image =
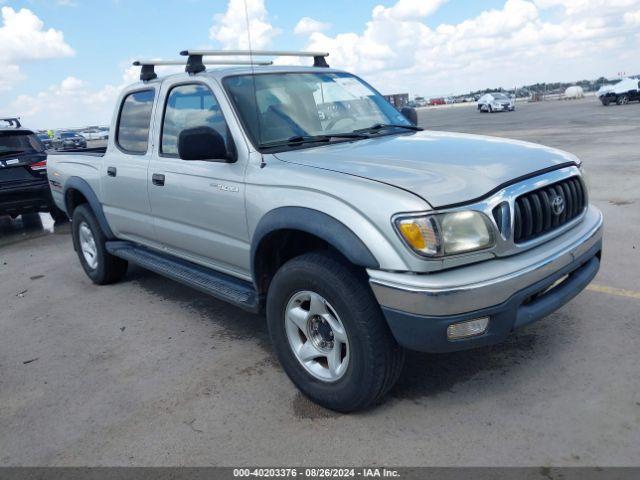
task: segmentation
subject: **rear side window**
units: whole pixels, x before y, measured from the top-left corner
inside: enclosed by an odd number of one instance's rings
[[[201,84],[188,84],[174,87],[169,93],[166,105],[162,129],[161,152],[166,155],[178,155],[177,141],[178,136],[182,130],[195,127],[207,126],[216,130],[223,138],[228,146],[228,128],[216,98],[209,88]]]
[[[140,154],[147,153],[150,124],[155,94],[155,90],[146,90],[132,93],[126,96],[122,104],[119,117],[116,141],[120,148],[129,153]]]

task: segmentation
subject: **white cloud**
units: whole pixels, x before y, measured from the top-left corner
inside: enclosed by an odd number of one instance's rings
[[[396,4],[389,8],[377,7],[378,12],[388,16],[396,20],[411,20],[420,17],[425,17],[436,11],[439,7],[448,0],[398,0]]]
[[[430,96],[464,92],[473,89],[497,86],[512,87],[537,82],[613,76],[618,72],[638,73],[637,52],[640,47],[640,0],[506,0],[501,8],[491,9],[454,24],[430,24],[429,15],[445,2],[436,0],[400,0],[389,6],[376,6],[361,30],[328,35],[317,26],[297,29],[298,33],[307,32],[306,49],[330,52],[329,63],[333,66],[358,73],[386,93],[405,92]],[[118,85],[93,86],[74,76],[33,95],[21,95],[3,109],[2,114],[21,114],[28,125],[36,127],[57,127],[109,123],[121,87],[138,80],[139,68],[124,68],[122,82]],[[0,30],[0,90],[13,84],[22,74],[18,66],[21,62],[74,54],[59,31],[44,29],[42,22],[28,10],[15,11],[6,7],[2,9],[3,25]],[[242,0],[230,0],[226,12],[217,16],[209,35],[225,48],[248,48],[244,4]],[[271,24],[263,0],[247,0],[254,48],[265,48],[280,31]],[[159,74],[173,73],[183,68],[160,67]],[[9,43],[7,32],[24,39],[16,44]],[[278,59],[278,63],[295,64],[299,59],[288,57]],[[307,26],[317,21],[309,17]]]
[[[17,11],[10,7],[2,7],[0,11],[2,19],[2,23],[0,27],[0,90],[7,90],[22,79],[23,75],[20,71],[20,65],[28,62],[47,59],[66,57],[74,55],[74,50],[66,43],[62,32],[51,28],[45,30],[44,24],[34,13],[27,9]]]
[[[8,105],[7,112],[19,112],[24,124],[32,128],[61,128],[95,124],[102,124],[109,123],[114,106],[121,87],[108,85],[96,90],[85,82],[71,75],[58,84],[54,85],[34,95],[20,95]]]
[[[251,45],[253,49],[260,49],[266,47],[274,37],[280,34],[280,30],[269,23],[268,14],[263,0],[247,0],[245,9],[245,0],[229,0],[227,11],[223,14],[214,15],[214,24],[210,30],[210,38],[219,42],[224,49],[249,49],[249,38],[247,28],[247,18],[249,25],[249,30],[251,34]]]
[[[632,12],[628,12],[624,14],[624,20],[625,24],[633,26],[640,26],[640,10],[639,10]]]
[[[61,82],[32,95],[23,94],[17,97],[5,107],[0,107],[0,116],[20,115],[24,124],[32,128],[63,128],[87,125],[102,125],[109,124],[119,95],[123,88],[135,82],[139,81],[140,67],[132,66],[130,60],[123,70],[120,83],[116,85],[108,84],[101,87],[95,87],[84,81],[74,76],[68,76]],[[155,68],[159,76],[163,76],[184,71],[184,66],[160,66]]]
[[[640,0],[506,0],[502,8],[487,10],[472,18],[453,24],[428,25],[424,17],[432,13],[442,2],[400,0],[390,7],[377,6],[361,32],[346,32],[331,36],[318,32],[311,33],[306,47],[311,50],[328,50],[331,54],[329,61],[331,65],[359,73],[386,92],[401,91],[431,95],[447,94],[495,86],[511,87],[540,81],[573,80],[613,74],[618,71],[636,69],[637,63],[630,52],[637,51],[640,26],[635,10],[640,6]],[[545,9],[555,9],[551,15],[543,14]]]
[[[329,23],[322,22],[309,17],[303,17],[297,24],[294,29],[294,34],[299,35],[308,35],[315,32],[321,32],[330,29],[332,25]]]

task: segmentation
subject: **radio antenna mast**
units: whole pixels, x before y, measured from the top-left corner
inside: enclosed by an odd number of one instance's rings
[[[248,44],[249,52],[249,56],[251,63],[253,93],[258,134],[258,145],[262,144],[262,134],[260,114],[257,98],[257,91],[255,75],[255,68],[253,64],[253,54],[250,22],[248,10],[247,0],[244,0],[245,16],[247,27]],[[264,160],[264,156],[260,151],[260,156],[261,160],[260,167],[263,168],[267,165]]]

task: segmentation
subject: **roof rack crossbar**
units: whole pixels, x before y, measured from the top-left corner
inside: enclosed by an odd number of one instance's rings
[[[259,50],[255,51],[243,50],[184,50],[179,54],[189,57],[187,65],[193,64],[193,68],[197,70],[202,63],[202,58],[206,56],[283,56],[306,57],[314,57],[314,67],[328,68],[329,66],[326,60],[330,53],[324,52],[292,51],[263,51]]]
[[[0,118],[0,122],[1,121],[8,123],[11,127],[11,125],[15,127],[16,128],[21,128],[21,125],[19,117],[8,117],[4,118]]]
[[[141,69],[140,80],[145,81],[149,81],[157,78],[157,74],[155,71],[155,66],[180,66],[185,65],[185,61],[175,60],[138,60],[132,63],[133,65],[142,67]],[[272,65],[273,61],[260,61],[238,60],[214,60],[212,61],[207,61],[205,65],[254,65],[265,66]],[[197,73],[204,70],[206,68],[203,68],[193,72],[189,69],[189,62],[187,62],[187,66],[185,70],[190,73]],[[201,66],[205,67],[204,62]]]

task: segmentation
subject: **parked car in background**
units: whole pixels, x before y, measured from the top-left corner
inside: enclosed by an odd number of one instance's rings
[[[494,92],[492,93],[488,93],[480,97],[477,104],[477,108],[480,112],[484,112],[488,113],[504,111],[515,111],[515,100],[501,92]]]
[[[607,106],[613,103],[620,105],[628,104],[631,101],[640,101],[640,80],[632,78],[626,78],[613,85],[604,85],[598,90],[597,95],[604,106]]]
[[[60,132],[56,132],[52,140],[53,148],[57,150],[67,150],[87,148],[87,139],[78,133],[70,131],[64,131]]]
[[[273,348],[289,377],[305,395],[327,408],[347,412],[372,406],[392,387],[401,372],[405,348],[430,352],[446,352],[490,345],[507,338],[512,331],[549,315],[582,291],[598,272],[602,247],[602,213],[589,203],[580,160],[567,152],[519,141],[447,132],[423,131],[357,76],[327,66],[324,54],[317,54],[313,67],[259,67],[206,70],[201,58],[209,52],[189,54],[186,72],[161,78],[143,67],[141,81],[125,88],[114,107],[112,134],[105,154],[63,153],[51,156],[49,171],[55,202],[72,217],[72,237],[81,267],[96,285],[120,281],[130,261],[253,312],[265,312]],[[316,112],[327,107],[332,116],[321,121]]]
[[[79,132],[86,140],[90,141],[103,140],[107,140],[108,136],[109,128],[98,127],[96,128],[91,128],[83,130]]]
[[[53,148],[53,144],[52,140],[47,133],[38,133],[37,136],[44,146],[46,150],[52,149]]]
[[[429,104],[430,106],[443,105],[445,104],[445,102],[444,98],[440,98],[432,98],[429,100]]]
[[[9,215],[14,218],[26,213],[49,212],[56,222],[67,218],[65,212],[57,208],[52,198],[47,177],[47,155],[43,143],[33,131],[22,127],[18,119],[14,118],[0,119],[0,215]]]

